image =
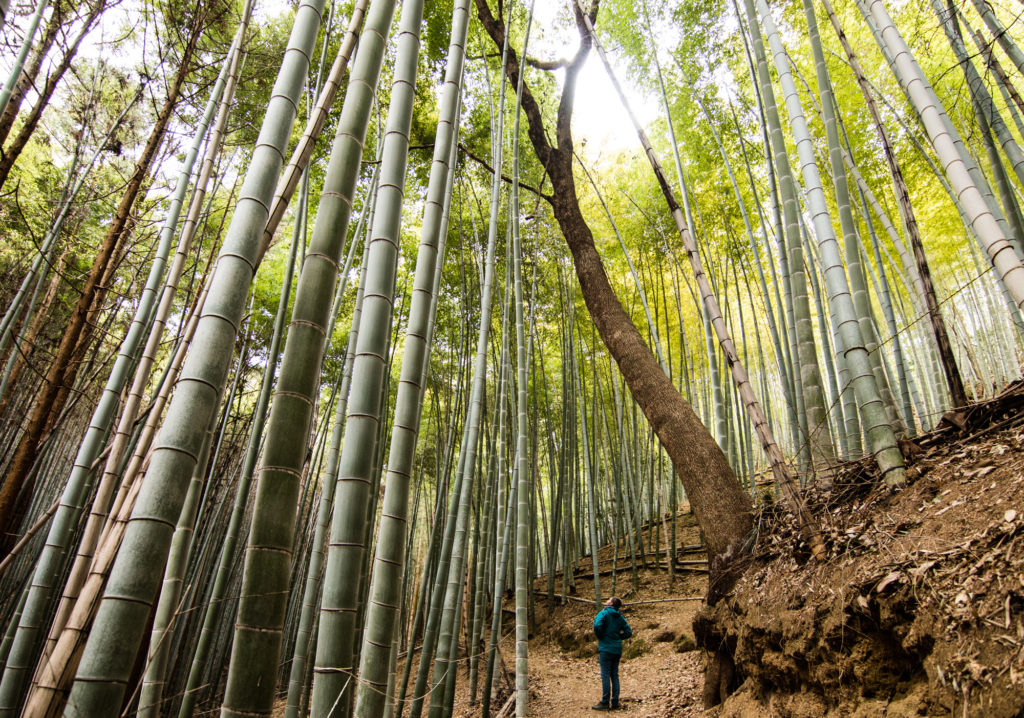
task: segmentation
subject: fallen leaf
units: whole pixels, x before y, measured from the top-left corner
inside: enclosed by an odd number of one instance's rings
[[[934,566],[936,565],[937,561],[933,560],[926,562],[908,572],[916,577],[920,577]]]
[[[901,574],[895,571],[890,573],[876,585],[875,590],[878,593],[882,593],[887,587],[901,578]]]

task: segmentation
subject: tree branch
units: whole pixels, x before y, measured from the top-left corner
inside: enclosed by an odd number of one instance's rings
[[[587,28],[585,19],[578,2],[573,1],[574,15],[580,39],[580,43],[571,63],[566,68],[566,75],[556,117],[556,139],[557,147],[561,150],[567,150],[571,156],[573,146],[571,130],[571,122],[576,86],[579,72],[588,56],[592,45],[592,40]],[[592,0],[591,7],[587,15],[591,23],[595,21],[599,5],[599,0]]]
[[[551,159],[552,147],[546,136],[541,109],[528,85],[523,82],[521,106],[527,118],[529,136],[539,159],[546,168]],[[505,28],[503,20],[494,17],[486,0],[474,0],[480,21],[496,46],[500,48],[504,46],[505,36]],[[517,53],[513,48],[509,46],[505,69],[513,86],[517,85],[519,81],[520,66]]]
[[[494,174],[494,169],[487,161],[475,154],[463,143],[459,143],[459,148],[471,159],[478,163],[489,173]],[[545,193],[540,189],[524,183],[520,181],[518,184],[519,187],[528,191],[543,199],[549,203],[553,203],[553,196]],[[505,174],[501,174],[501,179],[510,184],[514,181]]]
[[[530,66],[542,70],[551,71],[566,67],[571,63],[570,59],[562,58],[551,60],[544,60],[527,56],[526,59],[526,63]]]

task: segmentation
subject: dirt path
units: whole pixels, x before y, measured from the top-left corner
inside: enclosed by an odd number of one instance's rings
[[[635,591],[628,572],[619,572],[616,591],[625,601],[623,612],[635,635],[625,643],[623,659],[620,665],[621,709],[613,715],[684,718],[701,715],[703,676],[700,651],[693,650],[692,619],[703,603],[706,586],[706,574],[681,572],[672,584],[663,570],[642,571]],[[530,714],[533,718],[573,718],[602,715],[591,707],[601,699],[600,671],[597,658],[597,642],[592,630],[596,606],[576,601],[554,607],[549,616],[544,596],[536,596],[537,626],[529,644]],[[501,652],[509,669],[515,656],[511,620],[504,627]],[[479,714],[479,706],[468,705],[464,692],[457,698],[454,716],[468,718]],[[577,578],[575,598],[593,597],[593,579]],[[680,526],[680,545],[695,544],[699,538],[693,526]],[[589,576],[590,564],[588,559],[580,562],[578,573]],[[602,594],[611,591],[609,576],[602,576]],[[611,559],[610,548],[599,553],[599,559]],[[543,591],[542,579],[534,587]],[[495,707],[495,713],[505,703],[504,699]]]
[[[693,647],[692,619],[702,602],[692,601],[624,606],[624,613],[634,632],[634,637],[625,642],[624,657],[620,665],[621,709],[616,715],[684,718],[701,715],[703,679],[700,652],[686,649]],[[592,632],[592,623],[596,610],[585,604],[573,603],[566,607],[556,606],[549,620],[538,598],[538,614],[541,622],[529,645],[529,666],[531,700],[530,715],[535,718],[571,718],[600,715],[591,707],[601,699],[601,685],[596,642]],[[672,591],[665,576],[655,575],[641,580],[641,594],[644,600],[691,595],[705,581],[697,578],[678,580]],[[469,706],[461,695],[453,715],[463,718],[479,715],[478,706]],[[510,629],[501,647],[507,666],[514,660],[514,645]]]
[[[621,711],[616,713],[637,716],[695,716],[700,714],[701,673],[699,652],[677,653],[671,642],[657,644],[641,656],[623,661],[620,667],[621,693]],[[531,716],[569,718],[598,715],[591,707],[600,700],[601,686],[597,658],[581,659],[564,654],[557,646],[542,644],[532,648],[530,661],[532,705]]]

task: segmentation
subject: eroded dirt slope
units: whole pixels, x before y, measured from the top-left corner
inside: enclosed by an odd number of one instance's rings
[[[905,488],[890,490],[862,464],[846,466],[828,489],[819,485],[808,494],[809,505],[821,521],[829,557],[814,563],[786,513],[769,504],[759,509],[759,532],[749,566],[731,598],[717,607],[711,618],[735,651],[741,683],[726,704],[704,712],[701,703],[703,669],[701,652],[692,650],[692,622],[703,603],[676,599],[703,596],[707,584],[694,552],[681,557],[694,572],[682,573],[671,586],[663,567],[640,572],[638,589],[632,589],[629,571],[618,572],[616,592],[627,600],[626,615],[637,635],[621,669],[624,713],[640,716],[772,717],[785,718],[913,716],[1024,717],[1024,386],[1017,384],[997,399],[947,417],[936,430],[904,446],[910,463]],[[571,598],[548,613],[544,597],[537,595],[537,625],[530,642],[531,716],[564,718],[599,715],[589,709],[599,698],[599,673],[591,624],[596,608],[580,601],[594,596],[589,557],[579,562]],[[680,547],[697,543],[697,531],[686,518],[680,518]],[[501,650],[510,668],[514,652],[509,620]],[[455,715],[472,717],[479,711],[461,695]],[[611,547],[600,551],[602,573],[610,569]],[[610,577],[602,575],[602,593],[608,594]]]
[[[906,488],[892,492],[861,470],[842,475],[831,490],[818,490],[810,498],[822,523],[830,558],[823,563],[811,562],[786,518],[766,509],[752,567],[740,582],[732,599],[714,611],[717,624],[735,650],[738,666],[746,679],[739,693],[717,712],[721,716],[775,715],[782,716],[983,716],[997,718],[1024,714],[1024,417],[1015,387],[1002,400],[965,415],[952,416],[945,426],[909,448],[913,458]]]

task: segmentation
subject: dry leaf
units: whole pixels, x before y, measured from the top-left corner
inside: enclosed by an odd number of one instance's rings
[[[895,571],[890,573],[877,584],[875,588],[875,592],[881,593],[890,585],[901,578],[901,574]]]
[[[937,561],[933,560],[930,560],[913,569],[908,572],[916,577],[920,577],[934,566],[936,565]]]

